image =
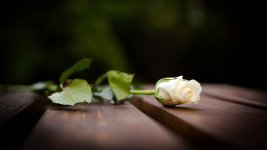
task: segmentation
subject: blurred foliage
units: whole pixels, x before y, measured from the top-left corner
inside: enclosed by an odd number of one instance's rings
[[[38,80],[57,79],[58,75],[70,64],[83,57],[89,57],[94,59],[91,72],[92,76],[87,78],[93,78],[109,69],[113,69],[136,73],[140,79],[150,82],[166,76],[184,75],[188,78],[196,78],[201,81],[216,82],[230,82],[240,84],[247,76],[242,76],[248,69],[252,72],[254,66],[242,67],[242,62],[252,55],[247,49],[251,44],[247,41],[253,41],[245,31],[252,30],[249,23],[243,24],[243,20],[252,20],[251,15],[242,15],[251,4],[247,4],[231,1],[191,0],[103,0],[62,0],[52,1],[15,0],[6,2],[1,6],[0,35],[1,62],[4,66],[4,74],[0,82],[7,83],[32,83]],[[223,75],[232,71],[231,77]],[[248,85],[257,83],[253,81],[249,81]],[[239,4],[245,4],[244,8]]]
[[[68,1],[20,1],[7,3],[6,6],[12,10],[6,10],[1,27],[1,49],[4,49],[5,67],[7,74],[6,78],[10,81],[21,82],[30,80],[28,78],[35,74],[44,68],[45,71],[40,71],[43,73],[49,71],[59,73],[55,70],[65,67],[66,63],[83,56],[88,56],[100,63],[103,69],[112,68],[122,70],[129,70],[130,66],[122,46],[121,42],[115,32],[116,27],[127,32],[143,32],[147,34],[176,28],[178,24],[183,24],[187,23],[185,16],[184,1],[165,1],[161,0],[153,1],[139,1],[135,0],[121,1],[112,1],[108,0],[104,1],[74,0],[76,1],[66,0]],[[187,33],[181,33],[180,38],[186,38]]]

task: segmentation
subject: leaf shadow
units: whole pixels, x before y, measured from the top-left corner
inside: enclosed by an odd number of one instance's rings
[[[111,103],[107,102],[93,102],[89,104],[90,103],[83,102],[85,103],[74,104],[76,105],[71,106],[56,104],[51,104],[49,108],[51,110],[63,111],[76,112],[90,112],[94,110],[92,109],[96,109],[102,107],[115,106]]]

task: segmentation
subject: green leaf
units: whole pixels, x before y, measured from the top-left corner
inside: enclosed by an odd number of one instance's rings
[[[126,98],[129,94],[130,92],[130,88],[132,80],[134,76],[133,74],[128,74],[123,72],[115,71],[108,71],[107,74],[109,84],[117,100],[118,101],[119,101]]]
[[[75,73],[80,72],[86,69],[90,68],[90,63],[91,65],[92,60],[87,58],[84,58],[80,60],[73,65],[62,73],[59,80],[60,80],[60,84],[62,84],[67,80],[69,76]]]
[[[110,87],[106,85],[101,85],[103,86],[98,86],[98,90],[97,91],[93,93],[93,95],[100,98],[104,100],[113,100],[113,95],[112,91]]]
[[[87,102],[90,103],[92,99],[92,93],[90,85],[88,84],[86,80],[76,79],[75,79],[60,92],[53,93],[51,96],[47,96],[53,101],[51,102],[56,103],[64,105],[73,105],[77,103],[83,102]]]
[[[31,85],[32,90],[37,91],[42,91],[47,90],[53,92],[57,91],[59,87],[58,86],[57,84],[52,81],[41,81],[43,82],[38,82]]]

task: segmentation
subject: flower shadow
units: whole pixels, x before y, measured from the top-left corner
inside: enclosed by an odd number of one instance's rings
[[[203,111],[203,110],[199,108],[195,108],[183,106],[176,106],[172,107],[167,107],[167,109],[178,111],[186,112],[190,112],[194,113],[195,112],[199,112]]]

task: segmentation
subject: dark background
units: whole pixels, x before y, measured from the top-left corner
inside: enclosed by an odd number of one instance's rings
[[[118,1],[112,0],[57,0],[36,1],[30,0],[11,0],[0,3],[0,52],[1,73],[0,84],[31,84],[38,81],[49,80],[57,81],[61,72],[82,57],[89,57],[94,60],[92,67],[86,74],[79,74],[90,81],[94,81],[97,76],[110,69],[115,69],[137,74],[134,81],[145,83],[154,83],[162,77],[183,75],[187,79],[193,78],[201,82],[226,83],[267,90],[266,58],[264,54],[265,48],[263,31],[265,27],[263,23],[266,17],[263,13],[263,4],[256,1],[206,0],[127,0]]]

